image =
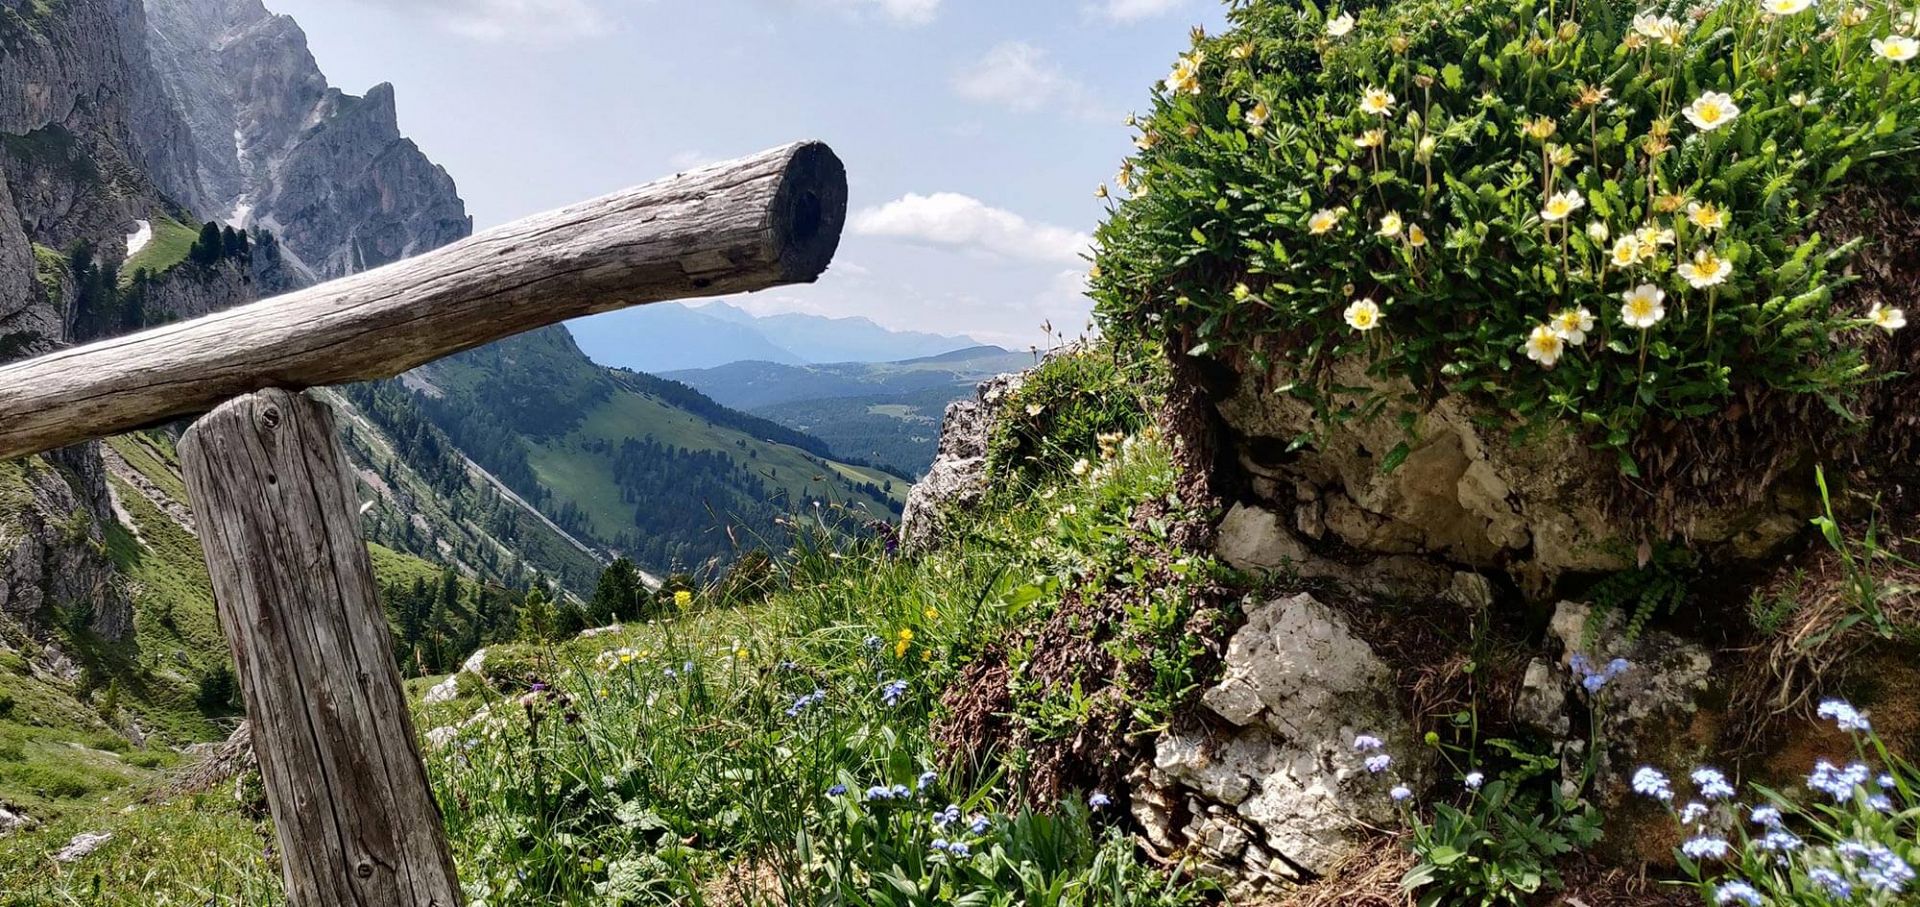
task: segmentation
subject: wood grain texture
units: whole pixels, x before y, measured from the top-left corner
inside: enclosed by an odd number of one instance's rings
[[[237,666],[280,848],[288,897],[293,907],[461,907],[455,872],[422,762],[359,523],[356,488],[329,408],[307,395],[275,389],[227,402],[195,423],[180,443],[181,459],[213,585],[219,618]]]
[[[497,228],[419,257],[236,309],[48,355],[0,368],[0,461],[208,410],[228,399],[268,387],[299,388],[387,377],[457,352],[563,320],[649,302],[744,292],[816,279],[833,258],[846,217],[847,192],[844,166],[825,144],[801,143],[709,167]]]

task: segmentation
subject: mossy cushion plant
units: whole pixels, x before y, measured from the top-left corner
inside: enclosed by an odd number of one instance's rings
[[[1349,356],[1366,361],[1377,388],[1403,378],[1421,392],[1469,393],[1529,424],[1564,420],[1619,450],[1624,471],[1636,470],[1624,450],[1651,418],[1693,418],[1720,410],[1745,385],[1827,396],[1837,404],[1874,374],[1865,354],[1906,322],[1898,308],[1857,306],[1841,290],[1850,253],[1876,237],[1823,237],[1813,223],[1847,183],[1912,183],[1920,108],[1920,20],[1901,2],[1738,0],[1689,8],[1638,7],[1585,0],[1414,0],[1361,11],[1279,2],[1236,2],[1227,35],[1200,35],[1156,92],[1153,113],[1138,120],[1140,154],[1122,164],[1112,213],[1100,231],[1093,289],[1108,331],[1164,339],[1188,354],[1230,357],[1283,373],[1282,389],[1317,405],[1326,420],[1392,403],[1377,389],[1366,407],[1337,407],[1328,364]]]

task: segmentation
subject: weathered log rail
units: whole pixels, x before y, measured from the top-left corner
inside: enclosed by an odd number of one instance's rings
[[[801,143],[718,165],[507,225],[420,257],[266,301],[0,368],[0,461],[211,409],[182,438],[181,459],[222,626],[237,665],[281,850],[287,897],[297,907],[457,907],[464,903],[406,705],[359,520],[356,489],[329,410],[301,388],[390,376],[448,355],[566,319],[654,301],[746,291],[817,279],[835,254],[846,216],[847,186],[841,161],[822,143]]]
[[[847,211],[844,166],[824,144],[801,143],[702,169],[506,225],[418,257],[243,307],[55,353],[0,368],[0,461],[209,410],[224,400],[268,387],[301,388],[387,377],[466,349],[563,320],[649,302],[743,292],[817,279],[836,251]]]

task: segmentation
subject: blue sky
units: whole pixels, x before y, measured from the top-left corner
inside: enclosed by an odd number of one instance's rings
[[[1043,320],[1073,335],[1085,322],[1088,305],[1078,291],[1085,265],[1076,257],[1104,209],[1093,193],[1131,148],[1124,115],[1143,106],[1196,24],[1221,28],[1224,6],[1212,0],[265,0],[303,24],[321,67],[336,85],[356,94],[382,80],[396,83],[402,129],[452,173],[481,229],[693,166],[804,138],[826,139],[848,163],[854,220],[834,266],[818,286],[778,289],[733,300],[751,310],[867,316],[889,327],[958,332],[1018,347],[1042,342]]]

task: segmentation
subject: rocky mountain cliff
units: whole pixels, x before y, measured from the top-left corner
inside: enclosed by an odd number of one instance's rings
[[[238,227],[262,226],[279,236],[284,252],[312,279],[328,279],[371,268],[466,237],[473,227],[451,177],[398,130],[393,86],[382,83],[358,98],[329,86],[309,51],[304,33],[290,17],[270,13],[258,0],[147,0],[150,55],[167,93],[183,112],[196,162],[195,184],[208,214]]]

